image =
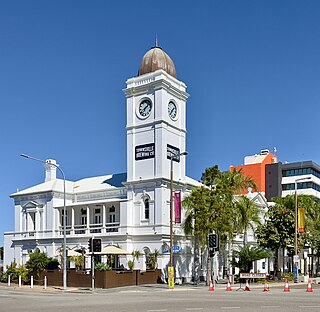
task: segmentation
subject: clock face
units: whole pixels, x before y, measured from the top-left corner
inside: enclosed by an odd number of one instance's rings
[[[141,101],[138,107],[138,111],[141,117],[146,117],[150,115],[152,107],[152,103],[151,100],[147,99],[145,99]]]
[[[175,120],[177,116],[177,108],[176,104],[172,101],[171,100],[168,104],[168,113],[171,119]]]

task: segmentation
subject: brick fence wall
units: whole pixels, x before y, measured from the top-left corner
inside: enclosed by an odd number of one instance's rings
[[[152,284],[161,283],[161,269],[146,271],[141,272],[140,270],[126,271],[107,271],[101,272],[95,271],[95,288],[112,288],[124,286],[128,286],[148,284]],[[67,287],[76,287],[91,288],[92,284],[92,279],[91,274],[86,274],[82,271],[67,271]],[[43,284],[44,276],[47,276],[47,286],[63,286],[63,276],[62,271],[55,270],[51,271],[42,272],[41,277],[41,284]]]

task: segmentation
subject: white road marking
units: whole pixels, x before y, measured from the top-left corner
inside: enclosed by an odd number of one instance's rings
[[[187,311],[192,311],[203,310],[203,308],[186,308]]]
[[[261,306],[261,308],[280,308],[280,306]]]
[[[318,308],[319,310],[320,306],[319,305],[317,306],[300,306],[298,307],[304,309],[309,308]]]
[[[163,312],[168,311],[166,309],[163,309],[159,310],[146,310],[149,312]]]
[[[221,307],[221,309],[240,309],[240,307]]]

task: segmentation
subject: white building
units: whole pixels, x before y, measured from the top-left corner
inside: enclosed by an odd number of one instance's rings
[[[77,181],[66,181],[67,231],[67,248],[75,250],[83,247],[88,249],[88,239],[93,236],[102,239],[102,246],[117,244],[129,251],[139,250],[144,253],[135,268],[146,269],[146,258],[148,253],[160,249],[158,268],[163,269],[164,276],[169,262],[170,214],[170,168],[172,155],[178,155],[186,150],[186,101],[188,97],[185,84],[176,78],[175,66],[167,54],[160,47],[155,47],[146,53],[142,60],[138,76],[127,80],[127,86],[125,90],[127,110],[127,173],[114,174],[88,178]],[[15,230],[4,234],[5,252],[4,266],[9,265],[15,258],[18,264],[24,264],[28,259],[29,252],[37,248],[53,257],[57,257],[63,242],[63,179],[56,179],[56,168],[48,163],[44,182],[11,195],[15,203]],[[190,242],[185,238],[181,225],[184,219],[183,212],[179,221],[179,202],[175,212],[176,222],[173,229],[175,246],[181,246],[181,252],[174,254],[174,261],[177,277],[190,278],[192,273],[192,251]],[[182,199],[199,183],[185,175],[186,157],[173,157],[173,170],[174,192],[181,192]],[[125,267],[131,255],[121,260]]]

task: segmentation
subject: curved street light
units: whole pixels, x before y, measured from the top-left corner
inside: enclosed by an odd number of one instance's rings
[[[67,288],[67,265],[66,267],[67,262],[67,258],[66,239],[66,182],[65,175],[63,171],[60,167],[60,166],[54,163],[52,163],[48,160],[44,160],[40,159],[24,154],[20,154],[20,156],[29,159],[37,161],[43,163],[47,165],[53,166],[59,170],[63,177],[63,188],[64,195],[63,216],[63,289],[66,290]]]

